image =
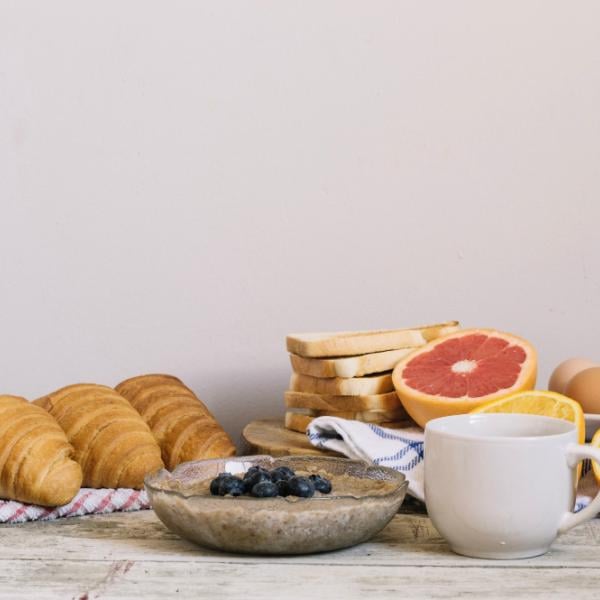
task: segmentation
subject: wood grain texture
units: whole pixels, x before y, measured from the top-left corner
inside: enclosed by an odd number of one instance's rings
[[[398,514],[385,529],[369,542],[344,550],[323,554],[292,557],[256,557],[226,554],[205,550],[179,538],[167,530],[150,510],[136,513],[121,513],[0,527],[3,543],[0,547],[0,598],[71,598],[91,600],[97,598],[263,598],[272,596],[273,581],[286,581],[286,598],[429,598],[578,598],[596,598],[600,582],[600,520],[595,520],[559,538],[549,553],[533,559],[501,561],[465,558],[452,553],[425,515]]]
[[[305,434],[286,429],[282,420],[271,419],[253,421],[244,428],[242,435],[249,447],[249,453],[262,454],[268,454],[272,456],[301,455],[327,455],[338,456],[337,453],[321,451],[311,445]]]

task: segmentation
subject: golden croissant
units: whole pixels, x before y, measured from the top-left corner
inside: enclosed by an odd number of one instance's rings
[[[73,448],[69,443],[64,432],[54,418],[41,408],[30,403],[21,397],[2,395],[0,399],[0,497],[19,501],[47,506],[58,506],[69,503],[80,489],[82,481],[82,472],[78,463],[72,460]]]
[[[141,489],[146,475],[163,467],[160,448],[147,425],[127,400],[110,387],[93,384],[76,384],[61,389],[35,401],[55,418],[75,450],[74,458],[81,466],[83,473],[83,486],[95,488],[116,488],[120,487]]]
[[[116,386],[116,390],[131,402],[132,406],[139,412],[154,434],[161,447],[163,460],[168,469],[172,469],[182,462],[203,459],[232,456],[236,453],[236,448],[229,437],[206,407],[189,388],[173,375],[143,375],[123,381]]]

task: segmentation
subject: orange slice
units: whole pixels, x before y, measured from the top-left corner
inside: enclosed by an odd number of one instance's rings
[[[519,413],[539,415],[563,419],[575,423],[578,431],[578,440],[580,444],[585,443],[585,420],[583,410],[580,404],[571,398],[555,392],[536,390],[521,392],[510,395],[502,399],[490,402],[472,411],[474,413]],[[595,476],[600,478],[600,467],[593,462]],[[582,463],[577,466],[577,480],[581,477]],[[600,437],[597,441],[600,445]]]
[[[469,412],[481,405],[519,391],[528,390],[534,388],[537,372],[537,358],[535,350],[528,342],[516,336],[489,329],[471,329],[457,332],[432,341],[407,355],[395,367],[392,376],[397,395],[411,417],[422,427],[433,418]]]
[[[600,464],[595,461],[592,461],[592,468],[597,482],[600,486]],[[600,448],[600,428],[594,435],[590,443],[593,447]]]
[[[572,422],[577,426],[579,443],[585,443],[585,423],[583,411],[579,403],[572,399],[556,392],[536,390],[513,393],[504,398],[490,402],[471,411],[473,413],[517,413],[539,415],[557,418]],[[600,436],[597,441],[600,445]]]

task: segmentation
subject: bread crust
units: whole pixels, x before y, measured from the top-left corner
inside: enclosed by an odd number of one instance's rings
[[[305,357],[337,357],[352,356],[409,347],[416,347],[422,345],[435,338],[455,332],[459,325],[457,321],[449,321],[449,322],[406,329],[321,333],[291,334],[286,337],[287,351]]]
[[[142,489],[144,477],[164,466],[158,444],[147,425],[126,399],[110,387],[96,384],[76,384],[62,388],[35,401],[36,405],[42,407],[54,416],[74,448],[74,457],[81,466],[83,473],[83,486],[95,488],[127,488]],[[128,469],[128,464],[133,461],[134,452],[137,456],[136,469]]]
[[[171,375],[151,374],[138,376],[119,383],[115,389],[127,399],[151,429],[161,448],[164,464],[171,470],[181,463],[188,461],[233,456],[237,451],[232,441],[200,399],[179,379]]]
[[[308,427],[313,420],[319,416],[324,416],[326,415],[310,414],[306,414],[289,411],[285,413],[285,428],[302,433],[305,433]],[[372,424],[388,428],[400,428],[414,426],[414,423],[408,419],[404,419],[398,416],[398,419],[392,420],[386,420],[368,421]],[[339,415],[331,414],[326,416],[337,416],[340,418],[347,418],[341,413]]]
[[[69,443],[65,434],[54,418],[43,409],[18,396],[0,395],[0,497],[45,506],[59,506],[69,503],[80,489],[82,482],[82,471],[77,462],[73,459],[74,449]]]
[[[394,387],[390,371],[389,373],[353,378],[319,378],[301,374],[293,373],[291,377],[289,386],[290,390],[299,392],[338,395],[367,395],[388,393],[394,391]]]
[[[315,377],[327,378],[340,377],[346,378],[359,377],[370,374],[391,371],[400,360],[414,349],[413,347],[399,349],[347,357],[313,358],[307,358],[294,354],[290,354],[290,361],[294,372]]]
[[[346,395],[331,395],[306,393],[287,390],[284,395],[286,407],[290,408],[311,409],[326,411],[356,411],[379,410],[386,410],[403,409],[402,405],[395,391],[383,394],[350,396]]]

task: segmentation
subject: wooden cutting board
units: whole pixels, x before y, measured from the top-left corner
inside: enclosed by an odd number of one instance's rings
[[[286,429],[282,419],[269,419],[250,422],[243,430],[242,435],[249,447],[249,452],[254,454],[267,454],[273,456],[300,455],[319,455],[342,456],[334,452],[319,450],[310,444],[306,435]]]

